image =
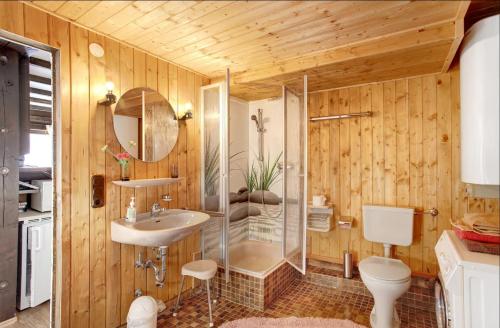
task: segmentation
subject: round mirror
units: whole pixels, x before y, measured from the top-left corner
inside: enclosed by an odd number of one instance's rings
[[[147,162],[155,162],[160,160],[167,156],[175,145],[178,135],[178,122],[175,118],[175,113],[169,102],[161,95],[156,91],[149,88],[135,88],[128,91],[122,95],[117,104],[113,116],[113,123],[116,136],[122,147],[134,158]]]

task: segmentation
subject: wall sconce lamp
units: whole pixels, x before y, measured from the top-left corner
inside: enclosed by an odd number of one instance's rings
[[[193,118],[193,114],[192,112],[193,106],[191,102],[188,102],[181,107],[183,107],[177,114],[176,119],[180,121],[181,120],[185,121],[185,120]]]
[[[98,104],[106,106],[109,106],[116,103],[116,97],[113,93],[114,86],[113,82],[109,81],[105,84],[107,92],[105,98],[98,101]]]

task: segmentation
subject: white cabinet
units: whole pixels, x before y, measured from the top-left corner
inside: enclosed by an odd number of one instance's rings
[[[45,215],[39,213],[37,218],[27,219],[23,220],[20,225],[19,236],[19,261],[18,266],[19,270],[18,275],[18,289],[17,306],[19,310],[36,306],[50,299],[51,298],[52,274],[52,247],[53,221],[50,213]]]

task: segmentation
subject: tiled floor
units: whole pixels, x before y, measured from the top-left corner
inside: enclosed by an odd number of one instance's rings
[[[225,322],[241,318],[256,316],[273,317],[288,317],[292,316],[303,317],[316,317],[349,319],[369,327],[369,315],[373,305],[373,301],[371,297],[344,292],[311,284],[301,280],[296,280],[270,307],[263,312],[251,309],[220,299],[214,310],[214,322],[216,327]],[[202,327],[208,327],[208,312],[206,294],[200,294],[185,301],[176,318],[172,317],[170,310],[163,312],[158,319],[158,327],[162,328],[173,327],[189,328]],[[432,311],[417,310],[401,304],[398,308],[402,322],[401,328],[420,328],[437,327],[435,315]]]

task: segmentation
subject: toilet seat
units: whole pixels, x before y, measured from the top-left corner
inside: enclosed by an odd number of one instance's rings
[[[387,283],[398,283],[405,282],[409,280],[411,276],[411,271],[408,266],[404,264],[401,260],[389,258],[374,256],[365,259],[360,262],[358,267],[360,272],[368,278],[383,281]]]

